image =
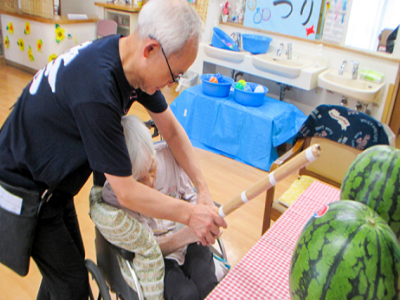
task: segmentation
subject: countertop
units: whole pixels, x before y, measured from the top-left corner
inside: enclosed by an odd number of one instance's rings
[[[134,5],[122,4],[107,3],[99,2],[95,2],[96,7],[97,6],[100,6],[105,8],[117,10],[126,12],[137,13],[140,11],[140,7],[134,7]]]
[[[70,19],[66,16],[53,16],[53,18],[46,18],[38,16],[36,16],[24,13],[17,13],[0,10],[0,14],[3,14],[12,16],[24,19],[35,21],[43,23],[56,24],[66,24],[87,23],[95,23],[99,20],[97,15],[88,15],[88,19]]]

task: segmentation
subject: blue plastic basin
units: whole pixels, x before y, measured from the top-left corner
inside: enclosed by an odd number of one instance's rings
[[[234,100],[240,104],[244,105],[245,106],[253,106],[255,107],[260,106],[263,104],[265,95],[269,91],[267,87],[261,85],[264,89],[264,93],[258,93],[250,92],[238,89],[235,86],[234,91]],[[252,90],[254,90],[256,86],[260,85],[259,84],[250,82],[245,83],[251,86]]]
[[[235,51],[239,51],[239,48],[230,36],[220,29],[214,26],[213,30],[213,34],[211,44],[214,47],[227,50]],[[232,48],[228,46],[228,43],[233,46],[233,50]]]
[[[202,81],[202,86],[203,92],[205,95],[217,97],[228,97],[231,87],[234,82],[232,78],[225,76],[222,75],[222,79],[217,83],[209,82],[209,79],[213,76],[215,76],[215,74],[204,74],[199,77]]]
[[[268,50],[270,43],[272,39],[268,37],[260,35],[248,34],[242,34],[242,37],[243,49],[253,54],[259,54],[266,53]]]

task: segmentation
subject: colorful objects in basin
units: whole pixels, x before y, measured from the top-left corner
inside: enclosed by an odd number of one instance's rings
[[[244,86],[246,86],[246,81],[243,79],[239,80],[238,83],[240,83]]]
[[[268,91],[268,88],[264,86],[254,83],[250,82],[246,82],[246,85],[243,87],[243,85],[239,82],[237,82],[234,87],[234,100],[240,104],[244,105],[245,106],[256,106],[254,107],[260,106],[264,103],[264,99],[265,95]],[[243,88],[239,88],[242,86]],[[257,92],[254,91],[257,90]]]
[[[214,76],[212,76],[211,78],[210,76],[209,82],[218,83],[218,79]]]
[[[203,93],[206,95],[216,97],[228,97],[231,87],[234,82],[232,78],[218,74],[204,74],[199,77],[202,81],[202,85]],[[211,77],[215,77],[218,79],[218,83],[213,82],[209,82]]]
[[[348,200],[354,200],[367,205],[378,213],[389,225],[399,240],[400,236],[400,150],[387,145],[376,145],[367,149],[357,156],[348,169],[341,186],[341,199]]]
[[[266,53],[268,50],[270,43],[273,40],[270,38],[265,36],[252,34],[242,34],[243,48],[244,50],[248,51],[253,54],[259,54]]]
[[[239,51],[239,48],[230,36],[220,29],[214,26],[213,30],[213,34],[211,44],[214,47],[227,50],[234,51]]]
[[[291,260],[289,280],[291,299],[399,299],[400,247],[396,237],[388,225],[379,215],[366,205],[355,201],[337,201],[323,208],[310,219],[304,228],[296,244]]]
[[[235,84],[235,88],[241,90],[245,89],[244,88],[244,85],[240,82],[236,82]]]

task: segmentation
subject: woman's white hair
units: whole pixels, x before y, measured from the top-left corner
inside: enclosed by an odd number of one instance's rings
[[[129,115],[127,116],[123,116],[121,122],[123,127],[125,139],[129,154],[132,165],[132,174],[136,181],[137,180],[144,176],[148,170],[155,155],[155,151],[150,131],[144,124],[140,119],[133,115]]]
[[[144,39],[150,36],[160,42],[165,52],[167,57],[172,54],[179,54],[184,48],[187,41],[195,40],[198,44],[200,42],[203,25],[201,20],[197,13],[186,0],[149,0],[142,8],[139,14],[138,21],[135,29],[140,39]]]

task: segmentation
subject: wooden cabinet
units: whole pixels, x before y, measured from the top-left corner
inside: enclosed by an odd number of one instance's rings
[[[110,9],[105,9],[105,19],[107,19],[114,20],[117,24],[118,25],[117,29],[117,33],[120,34],[124,35],[128,35],[133,32],[136,26],[138,17],[138,13],[132,13],[126,12]]]
[[[117,4],[107,3],[100,3],[96,2],[95,4],[98,8],[98,15],[100,19],[110,19],[115,21],[118,25],[117,32],[118,34],[127,35],[131,34],[134,30],[136,26],[138,18],[138,14],[141,8],[136,8],[132,5]]]

